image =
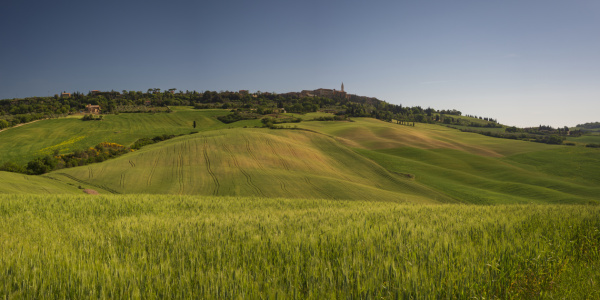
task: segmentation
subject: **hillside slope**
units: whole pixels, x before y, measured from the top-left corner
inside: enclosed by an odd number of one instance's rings
[[[225,110],[193,110],[180,108],[169,114],[124,114],[106,117],[102,122],[85,122],[75,119],[46,120],[4,132],[0,136],[1,158],[30,157],[48,150],[76,148],[79,144],[89,146],[96,142],[107,141],[128,144],[140,137],[167,134],[190,133],[192,121],[197,121],[199,133],[187,135],[144,147],[140,150],[109,161],[76,168],[59,170],[39,177],[5,173],[1,175],[0,192],[80,192],[75,186],[94,189],[102,193],[140,193],[329,199],[354,199],[425,203],[454,202],[486,204],[503,203],[600,203],[600,150],[588,148],[550,145],[489,137],[431,124],[418,124],[414,127],[395,124],[369,118],[355,118],[350,122],[309,121],[315,114],[303,115],[305,122],[293,124],[300,130],[273,130],[253,128],[260,120],[252,120],[223,124],[214,116],[226,114]]]
[[[33,176],[16,173],[13,173],[0,171],[0,194],[18,194],[22,193],[39,194],[69,194],[82,193],[82,191],[76,187],[78,185],[70,184],[39,176]]]
[[[338,122],[334,124],[327,124],[323,122],[302,122],[301,127],[330,134],[343,143],[352,147],[360,154],[373,160],[391,172],[409,173],[415,175],[416,181],[441,192],[460,201],[483,204],[500,203],[581,203],[596,202],[600,200],[600,173],[596,172],[600,164],[600,150],[587,148],[550,145],[523,141],[493,138],[472,133],[466,133],[453,129],[436,125],[418,124],[414,127],[394,124],[372,119],[358,118],[353,122]]]
[[[73,116],[65,118],[42,120],[22,126],[8,129],[0,133],[0,164],[8,161],[23,164],[37,157],[53,154],[53,152],[68,153],[78,149],[85,149],[96,145],[102,142],[112,142],[128,146],[140,138],[150,138],[165,134],[187,134],[193,131],[201,131],[212,130],[234,126],[252,126],[261,124],[259,120],[249,120],[237,122],[233,125],[227,125],[219,121],[214,117],[228,114],[229,110],[197,110],[175,107],[171,113],[123,113],[116,115],[104,115],[103,121],[82,121],[80,116]],[[192,127],[195,120],[197,127]]]
[[[105,192],[122,193],[142,193],[241,196],[329,199],[354,199],[425,203],[440,202],[453,202],[450,198],[423,186],[406,177],[388,172],[382,167],[323,134],[302,131],[286,130],[248,129],[234,129],[213,131],[180,137],[144,148],[116,159],[96,164],[53,172],[45,176],[66,182],[92,185]]]

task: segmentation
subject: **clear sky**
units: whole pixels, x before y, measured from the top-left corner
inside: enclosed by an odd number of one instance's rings
[[[457,109],[466,114],[497,118],[500,123],[521,126],[571,126],[585,122],[600,121],[600,0],[510,0],[336,1],[227,1],[32,1],[2,0],[0,6],[0,99],[53,95],[62,91],[117,90],[146,90],[150,88],[189,90],[241,90],[283,92],[322,88],[339,88],[342,80],[348,93],[376,97],[390,103],[444,109]]]

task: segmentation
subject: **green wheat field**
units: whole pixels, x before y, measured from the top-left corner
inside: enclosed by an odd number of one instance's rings
[[[598,288],[600,263],[600,223],[598,206],[507,205],[487,206],[443,205],[418,205],[335,200],[133,195],[96,197],[12,195],[0,200],[0,238],[2,242],[0,293],[7,298],[232,298],[303,298],[320,299],[353,298],[463,298],[489,299],[524,298],[597,299],[600,295]]]

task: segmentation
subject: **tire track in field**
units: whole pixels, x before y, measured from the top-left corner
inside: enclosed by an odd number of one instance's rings
[[[280,184],[280,188],[287,194],[289,194],[289,191],[287,189],[283,180],[278,179],[278,180]]]
[[[176,179],[178,188],[178,193],[176,194],[181,194],[182,187],[181,178],[181,151],[178,151],[176,147],[174,146],[172,147],[173,155],[173,163],[171,164],[172,168],[171,170],[172,172],[172,179]]]
[[[265,141],[271,150],[272,153],[278,158],[280,162],[284,167],[288,172],[290,168],[286,161],[277,153],[271,142],[267,137],[265,140]]]
[[[159,161],[159,158],[162,157],[163,150],[160,150],[154,161],[153,165],[150,171],[147,181],[147,186],[151,186],[152,179],[155,172],[155,170]]]
[[[305,179],[306,183],[307,183],[315,189],[315,190],[324,195],[329,199],[335,199],[335,198],[331,196],[332,195],[328,193],[324,190],[312,183],[308,177],[303,178]]]
[[[192,147],[192,142],[189,140],[185,140],[184,147],[186,152],[182,154],[182,182],[183,187],[182,192],[186,189],[186,187],[192,191],[194,190],[194,184],[193,177],[194,173],[191,167],[193,162]],[[187,175],[185,173],[185,166],[189,167]],[[187,164],[185,163],[185,159],[187,159]],[[188,177],[183,177],[184,175]]]
[[[329,170],[334,174],[336,174],[341,177],[345,180],[349,182],[355,182],[355,180],[353,180],[344,174],[343,169],[339,169],[335,168],[332,164],[328,163],[329,164],[324,164],[327,168]],[[317,149],[323,153],[327,153],[331,150],[326,149],[321,143],[315,143]],[[343,167],[348,167],[347,164],[337,159],[337,157],[332,157],[330,156],[337,165],[341,165]],[[336,145],[335,144],[335,142],[331,140],[326,141],[330,144]],[[360,177],[371,180],[370,179],[370,178],[360,174]]]
[[[122,174],[121,172],[120,179],[120,187],[123,188],[124,188],[125,175],[124,171]]]
[[[223,149],[230,155],[232,159],[234,164],[246,178],[246,183],[252,188],[259,194],[264,197],[264,194],[260,188],[254,184],[252,180],[251,175],[241,168],[237,159],[235,156],[228,147],[224,144],[222,144]]]
[[[314,172],[315,171],[312,165],[310,164],[308,159],[301,159],[293,147],[289,144],[287,144],[288,149],[296,159],[302,161],[307,166],[309,170]]]
[[[215,185],[215,189],[213,191],[213,195],[218,195],[219,190],[220,186],[219,182],[217,178],[213,172],[210,165],[210,160],[208,156],[208,151],[207,147],[208,147],[207,137],[204,137],[203,153],[208,173],[212,178]]]
[[[112,189],[107,187],[104,185],[99,185],[87,182],[83,180],[77,178],[71,175],[64,173],[56,173],[57,175],[61,175],[66,177],[77,182],[95,187],[109,192],[115,194],[121,194],[115,190]]]
[[[129,165],[130,163],[131,167],[135,167],[135,163],[133,161],[129,160]]]
[[[245,136],[243,136],[244,140],[245,140],[246,148],[247,151],[251,157],[258,165],[260,169],[264,170],[264,167],[260,161],[260,159],[259,161],[252,150],[251,151],[250,143],[249,139]]]
[[[184,187],[183,176],[184,176],[183,167],[184,163],[183,162],[183,155],[181,149],[178,152],[177,171],[178,175],[179,189],[179,194],[183,194]],[[183,145],[182,143],[182,147],[185,147],[185,141]]]
[[[267,137],[265,140],[265,141],[271,150],[272,153],[278,158],[280,162],[288,172],[290,170],[289,166],[285,160],[277,153],[271,142]],[[286,187],[284,181],[278,178],[277,179],[280,184],[280,188],[287,194],[289,194],[289,192]]]
[[[89,179],[93,178],[93,172],[91,167],[88,167],[88,178],[91,178]]]

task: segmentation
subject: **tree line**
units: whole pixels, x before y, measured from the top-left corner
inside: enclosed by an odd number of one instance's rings
[[[180,91],[176,93],[174,88],[163,90],[156,88],[151,88],[145,92],[124,90],[120,92],[115,91],[101,92],[97,91],[85,93],[73,92],[67,97],[56,95],[52,97],[32,97],[20,99],[8,99],[0,100],[0,129],[39,119],[63,116],[70,114],[83,112],[87,104],[100,105],[103,113],[134,112],[148,112],[147,107],[190,106],[200,109],[214,108],[229,109],[241,109],[254,110],[256,114],[263,115],[284,111],[290,113],[306,113],[326,110],[336,114],[351,117],[372,117],[383,120],[404,119],[420,122],[429,122],[434,114],[460,116],[462,112],[455,110],[437,110],[430,108],[425,109],[419,106],[411,107],[388,103],[377,98],[354,95],[346,97],[338,95],[330,97],[306,97],[298,93],[279,94],[275,93],[245,93],[226,91],[206,91],[202,92],[192,91]]]

